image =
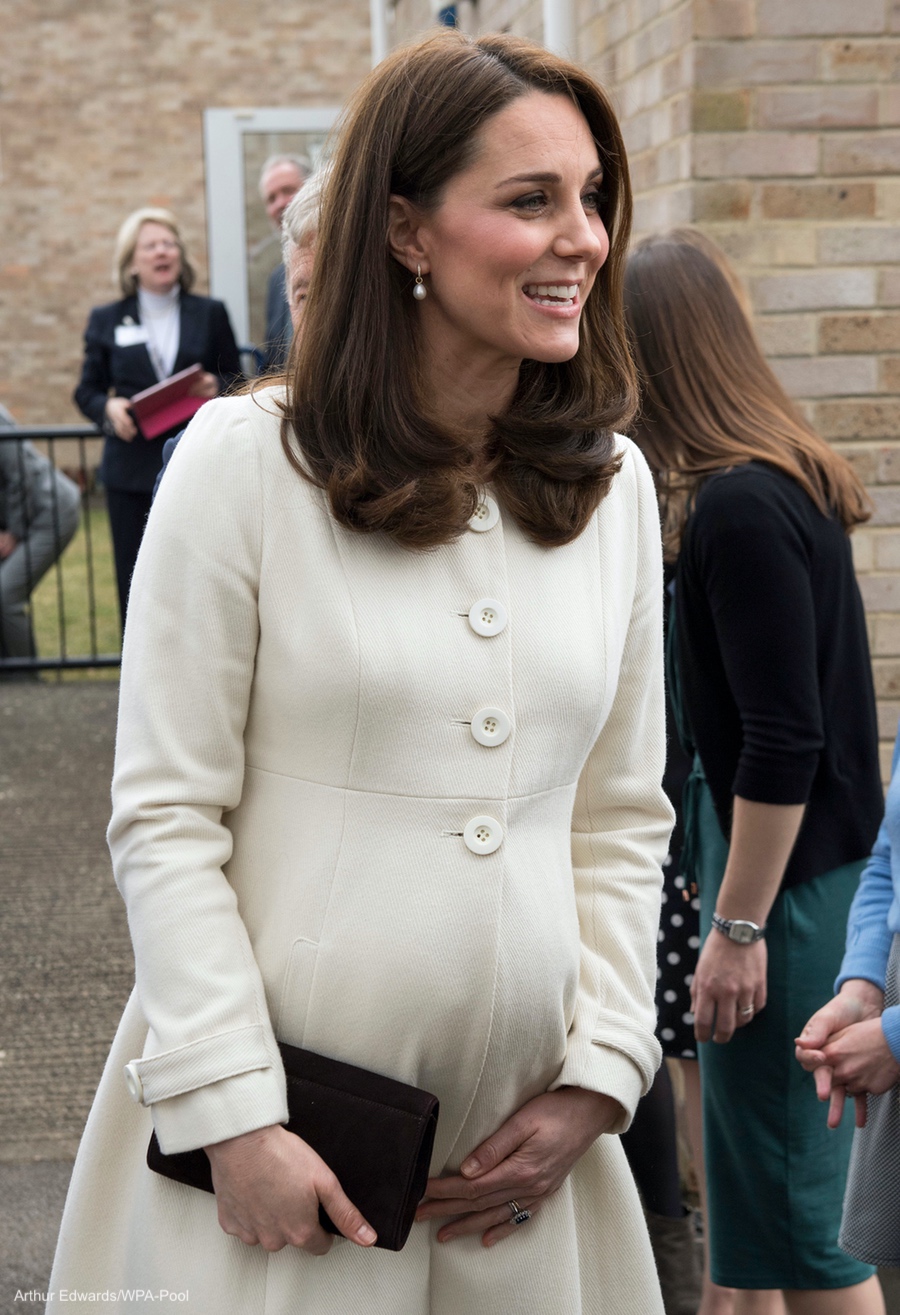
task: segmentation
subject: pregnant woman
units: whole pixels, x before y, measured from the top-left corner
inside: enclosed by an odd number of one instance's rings
[[[163,480],[139,558],[126,637],[110,844],[134,939],[137,978],[84,1137],[62,1229],[52,1286],[188,1290],[193,1308],[214,1315],[472,1315],[476,1312],[663,1312],[645,1225],[618,1137],[660,1063],[652,1007],[660,884],[672,813],[662,791],[661,554],[655,492],[643,457],[613,430],[629,415],[635,392],[620,303],[630,208],[623,142],[606,96],[581,69],[514,38],[443,35],[394,54],[373,72],[348,113],[323,201],[315,268],[286,386],[208,404],[192,422]],[[286,1123],[285,1080],[276,1039],[433,1091],[442,1105],[429,1184],[410,1238],[400,1254],[374,1248],[375,1234],[329,1168]],[[216,1198],[150,1173],[143,1159],[153,1126],[165,1153],[206,1148]],[[318,1221],[320,1203],[344,1235],[334,1247]]]

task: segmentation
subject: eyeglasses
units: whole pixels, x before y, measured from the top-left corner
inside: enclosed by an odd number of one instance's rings
[[[177,242],[171,239],[160,239],[148,241],[139,241],[136,245],[135,251],[148,252],[156,250],[165,251],[177,251],[179,247]]]

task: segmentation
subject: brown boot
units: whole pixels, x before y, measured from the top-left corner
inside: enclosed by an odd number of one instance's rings
[[[645,1211],[646,1219],[659,1277],[666,1315],[696,1315],[702,1297],[702,1265],[693,1212],[688,1211],[681,1219],[669,1218]]]

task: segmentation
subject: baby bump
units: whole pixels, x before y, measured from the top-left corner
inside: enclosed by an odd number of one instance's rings
[[[270,956],[273,973],[265,974],[279,1038],[379,1071],[434,1091],[441,1098],[443,1132],[460,1125],[487,1067],[503,1066],[510,1089],[530,1090],[536,1081],[546,1086],[561,1066],[577,983],[579,947],[572,889],[567,799],[542,795],[538,801],[426,800],[348,792],[343,792],[337,849],[324,900],[320,889],[309,897],[320,913],[312,920],[302,906],[280,920],[281,952]],[[473,838],[467,824],[478,815],[490,818],[488,840]],[[307,840],[307,872],[320,866],[318,847]]]

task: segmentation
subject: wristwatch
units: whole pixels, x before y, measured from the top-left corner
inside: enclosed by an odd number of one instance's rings
[[[734,919],[726,919],[714,912],[712,916],[712,924],[715,929],[732,941],[739,944],[749,944],[764,938],[766,928],[748,920]]]

